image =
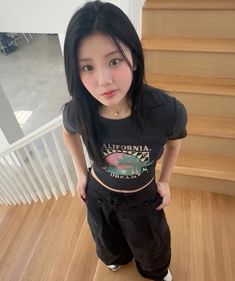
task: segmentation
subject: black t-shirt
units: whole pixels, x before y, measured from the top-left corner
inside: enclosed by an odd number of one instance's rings
[[[146,85],[143,92],[143,101],[144,107],[148,114],[147,120],[144,124],[144,128],[140,129],[133,121],[132,116],[122,119],[116,120],[99,117],[100,133],[99,139],[101,139],[100,148],[108,165],[102,168],[94,162],[93,167],[99,179],[107,185],[115,189],[124,190],[134,190],[148,183],[155,174],[155,166],[157,161],[161,156],[163,152],[164,146],[167,140],[172,140],[184,138],[187,134],[186,130],[187,114],[183,105],[173,97],[160,90]],[[75,110],[71,101],[64,106],[63,115],[63,121],[65,129],[72,134],[79,133],[79,128]]]

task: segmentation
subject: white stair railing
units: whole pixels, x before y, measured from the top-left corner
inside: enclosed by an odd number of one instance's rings
[[[9,146],[4,152],[0,153],[0,204],[9,205],[25,204],[35,202],[42,201],[53,198],[58,199],[59,196],[68,194],[66,193],[70,191],[73,197],[76,193],[75,182],[76,184],[76,173],[70,156],[63,143],[62,134],[62,117],[61,115],[44,126],[18,141]],[[85,152],[87,163],[90,164],[86,150]]]

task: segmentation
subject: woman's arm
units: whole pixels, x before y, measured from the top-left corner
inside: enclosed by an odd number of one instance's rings
[[[86,195],[85,191],[87,180],[87,167],[84,153],[81,139],[79,134],[71,134],[63,127],[62,133],[64,142],[72,158],[77,176],[78,180],[77,187],[79,194],[80,192],[81,199],[85,199]]]
[[[158,182],[156,183],[157,187],[157,190],[162,197],[163,198],[162,203],[157,207],[157,211],[163,208],[169,204],[171,200],[171,195],[170,191],[169,184],[173,169],[179,154],[181,145],[181,141],[182,140],[179,139],[175,140],[168,140],[165,146],[161,168],[160,176]]]

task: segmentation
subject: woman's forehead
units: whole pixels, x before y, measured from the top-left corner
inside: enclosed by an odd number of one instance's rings
[[[113,54],[118,53],[120,54],[120,51],[117,45],[111,36],[105,34],[99,33],[94,33],[82,39],[79,45],[78,52],[78,57],[81,59],[86,59],[87,56],[92,57],[97,55],[101,55],[105,57],[106,57]],[[127,47],[121,42],[117,40],[118,43],[122,49],[125,53],[129,51],[128,47]]]

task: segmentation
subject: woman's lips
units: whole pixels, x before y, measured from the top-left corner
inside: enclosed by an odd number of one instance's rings
[[[109,98],[113,97],[115,94],[116,90],[111,90],[113,91],[106,92],[101,95],[108,98]]]

